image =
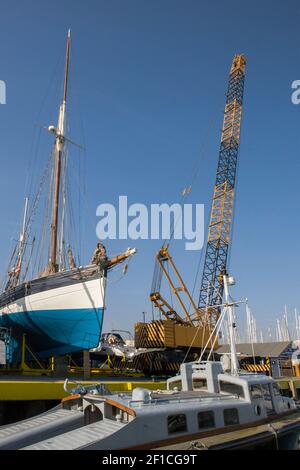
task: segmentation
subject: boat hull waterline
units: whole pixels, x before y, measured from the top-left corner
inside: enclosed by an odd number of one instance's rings
[[[14,339],[20,342],[22,335],[26,333],[26,342],[35,355],[40,358],[67,354],[81,350],[95,348],[99,344],[102,328],[105,305],[106,278],[98,273],[89,279],[82,279],[71,271],[69,274],[49,276],[45,281],[40,278],[36,293],[34,283],[25,285],[25,295],[20,288],[14,292],[14,301],[3,306],[4,298],[0,299],[2,305],[0,309],[0,326],[10,328]]]

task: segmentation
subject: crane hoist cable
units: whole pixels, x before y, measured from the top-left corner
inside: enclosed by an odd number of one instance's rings
[[[199,171],[203,164],[203,160],[205,159],[206,153],[206,146],[209,140],[209,136],[215,126],[217,119],[219,113],[214,113],[211,118],[210,123],[202,141],[199,155],[194,163],[190,178],[187,182],[180,194],[181,200],[180,204],[182,205],[184,204],[183,200],[191,194],[194,183],[198,176]],[[179,216],[173,223],[173,227],[171,231],[169,239],[165,239],[162,246],[164,246],[168,243],[169,245],[173,239],[175,229],[179,221]]]
[[[204,313],[209,305],[209,324],[213,327],[219,316],[220,310],[217,306],[221,304],[223,293],[223,276],[226,272],[233,220],[234,198],[234,193],[238,160],[244,84],[246,59],[243,55],[239,54],[234,57],[230,71],[230,77],[227,92],[221,139],[215,186],[211,209],[203,271],[198,308],[194,308],[192,315],[181,302],[185,315],[191,325],[200,321],[200,314],[204,317]],[[161,255],[165,249],[167,262],[172,260],[167,251],[169,245],[165,242],[157,257],[161,267],[165,274],[162,263],[163,256]],[[176,269],[172,266],[177,276],[182,282],[183,289],[171,287],[178,298],[178,290],[184,290],[193,304],[192,299]],[[188,186],[183,192],[183,197],[190,193],[192,186]],[[159,300],[159,289],[150,300]],[[174,237],[175,221],[170,239]],[[170,284],[170,278],[166,276]]]
[[[184,188],[181,192],[181,198],[180,205],[183,206],[183,199],[185,199],[189,196],[192,191],[193,184],[197,178],[200,169],[205,158],[206,152],[206,147],[209,140],[209,136],[215,126],[217,119],[219,113],[214,113],[210,120],[210,123],[203,139],[201,143],[200,150],[200,159],[198,156],[194,163],[189,183],[186,184]],[[151,292],[156,292],[160,290],[161,286],[162,276],[163,274],[158,263],[156,261],[153,274]],[[162,247],[163,248],[170,244],[173,239],[175,229],[179,221],[179,217],[173,221],[173,226],[169,238],[163,240]],[[200,266],[197,269],[196,277],[197,277]],[[201,257],[200,262],[202,258],[202,252]]]

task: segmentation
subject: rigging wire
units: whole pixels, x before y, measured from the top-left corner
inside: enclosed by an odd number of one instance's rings
[[[28,238],[34,224],[38,209],[41,203],[41,197],[45,182],[48,176],[52,154],[47,163],[46,168],[40,178],[40,181],[37,192],[33,197],[33,188],[36,186],[35,181],[38,177],[39,157],[41,143],[42,127],[34,125],[30,148],[25,180],[24,184],[25,194],[34,200],[30,208],[30,213],[27,220],[25,232],[25,239]],[[60,57],[55,66],[52,74],[49,74],[49,84],[48,84],[36,117],[36,121],[39,122],[46,104],[47,100],[56,101],[50,97],[55,94],[57,97],[57,85],[58,81],[53,78],[58,76],[57,71],[64,57]],[[46,206],[44,223],[42,225],[42,235],[39,239],[36,258],[31,269],[35,270],[37,266],[41,266],[42,260],[44,253],[46,236],[45,235],[45,228],[48,222],[49,216],[49,194]],[[16,255],[17,246],[15,246],[9,261],[9,267],[11,266]],[[81,178],[82,175],[81,158],[79,158],[78,171]],[[81,232],[77,245],[81,246],[82,242]],[[33,261],[33,245],[29,258]],[[81,214],[79,214],[79,231],[81,224]],[[59,80],[61,91],[63,82]],[[74,222],[74,213],[72,213],[71,217]],[[81,202],[79,199],[79,209],[81,209]],[[25,272],[28,273],[29,264]],[[54,109],[51,114],[54,115]],[[3,283],[6,281],[4,277]],[[82,186],[81,181],[79,186]],[[26,247],[29,244],[25,243]],[[73,229],[75,225],[73,222]],[[16,232],[18,223],[16,226]]]
[[[38,156],[40,152],[42,127],[34,125],[31,141],[24,185],[24,192],[29,199],[34,199],[31,209],[31,213],[28,217],[24,239],[28,238],[40,200],[40,193],[42,189],[45,172],[40,177],[40,181],[37,193],[34,196],[33,192],[38,178],[39,159]],[[53,101],[51,97],[54,93],[56,87],[53,87],[55,83],[54,76],[56,76],[60,60],[58,60],[50,77],[49,82],[47,85],[41,104],[36,115],[36,122],[39,121],[46,103],[47,99]],[[33,254],[31,249],[30,259]],[[25,242],[26,247],[29,244]],[[52,94],[51,91],[51,84],[52,85]],[[47,169],[48,164],[46,166]],[[29,266],[27,270],[28,272]]]
[[[192,172],[190,178],[189,183],[186,184],[181,194],[181,200],[180,205],[183,206],[183,198],[187,197],[192,191],[193,186],[198,176],[200,169],[203,165],[206,155],[206,147],[208,143],[209,139],[208,138],[216,124],[218,113],[213,113],[213,114],[210,120],[210,123],[201,143],[200,148],[200,158],[198,156],[194,163]],[[179,215],[176,220],[172,223],[173,227],[169,239],[165,239],[163,245],[164,247],[166,243],[170,243],[174,236],[174,233],[180,219]]]
[[[75,177],[78,190],[80,193],[86,208],[87,209],[91,225],[92,225],[94,229],[94,216],[92,212],[91,213],[91,208],[86,196],[85,195],[80,185],[79,179],[77,174],[75,172]]]
[[[204,353],[206,350],[208,346],[208,345],[213,337],[214,335],[214,339],[208,358],[207,356],[207,361],[209,360],[210,356],[216,342],[218,335],[220,329],[224,318],[226,314],[227,310],[226,308],[223,308],[221,314],[218,319],[213,329],[207,342],[205,346],[202,350],[199,358],[199,362],[202,360]]]
[[[36,181],[38,178],[38,172],[34,170],[39,168],[38,162],[39,160],[38,156],[40,152],[42,130],[40,126],[33,125],[33,129],[29,147],[29,154],[25,171],[24,194],[31,200],[34,196],[35,200],[33,204],[33,213],[37,202],[36,196],[33,195],[33,188],[36,187]],[[50,87],[51,84],[55,83],[54,77],[57,73],[59,62],[58,60],[55,66],[53,72],[49,74],[50,79],[43,96],[41,104],[36,115],[36,122],[39,121],[46,104],[47,100],[51,98],[51,93],[49,93]],[[5,284],[8,271],[12,268],[12,264],[15,260],[15,250],[10,247],[9,252],[12,252],[7,270],[4,274],[3,279],[3,285]],[[32,221],[28,219],[24,240],[28,236],[31,226]],[[17,221],[14,231],[16,234],[19,224]],[[25,242],[25,246],[29,245]],[[43,179],[43,175],[42,177],[39,179]]]
[[[15,244],[13,251],[11,255],[8,267],[6,272],[1,282],[2,286],[2,290],[4,290],[7,279],[7,274],[10,270],[10,267],[13,266],[13,260],[15,260],[17,250],[18,246],[18,244]]]
[[[217,119],[219,115],[219,111],[218,113],[213,113],[210,120],[210,123],[201,144],[200,157],[195,160],[190,178],[190,182],[186,185],[181,195],[181,200],[180,204],[182,209],[184,204],[184,199],[189,196],[192,191],[192,188],[198,176],[201,165],[202,167],[206,156],[206,148],[209,140],[209,136],[216,124]],[[200,270],[201,264],[202,266],[203,252],[205,250],[201,249],[200,258],[198,262],[197,269],[192,292],[191,297],[193,297],[196,287]],[[175,230],[177,226],[180,219],[179,215],[176,220],[173,220],[172,229],[169,239],[165,239],[163,242],[163,246],[170,243],[174,236]],[[209,215],[207,215],[206,228],[206,233],[207,230]],[[190,312],[191,306],[191,301],[188,307],[188,312]],[[212,200],[211,203],[212,206]]]
[[[35,242],[35,237],[33,237],[30,254],[29,256],[23,277],[23,283],[25,278],[26,279],[27,274],[29,269],[31,260],[32,258]],[[31,278],[33,277],[33,271],[32,273]]]
[[[76,113],[71,114],[76,117],[76,125],[83,147],[77,148],[78,152],[76,157],[73,161],[73,169],[78,185],[79,190],[77,194],[78,198],[77,202],[78,230],[78,249],[83,259],[85,259],[86,251],[86,244],[82,242],[85,240],[85,234],[86,224],[83,223],[83,204],[85,204],[86,196],[86,141],[83,123],[83,119],[81,110],[82,108],[82,101],[78,92],[80,81],[73,67],[72,68],[72,74],[73,78],[70,84],[70,93],[72,96],[71,106],[76,107]],[[80,58],[77,59],[76,43],[72,42],[72,56],[74,59],[74,63],[80,63]],[[94,220],[92,224],[94,228]]]
[[[40,145],[42,127],[39,125],[34,125],[31,140],[28,162],[26,171],[26,175],[24,187],[24,194],[30,197],[29,188],[32,192],[32,190],[35,186],[33,169],[38,168],[38,157]],[[41,120],[42,113],[45,108],[47,101],[53,104],[55,93],[57,96],[58,84],[58,70],[63,60],[61,56],[57,61],[52,71],[49,75],[49,81],[46,86],[42,97],[40,106],[37,112],[35,122],[39,123]],[[53,118],[54,109],[53,109],[51,113]],[[38,132],[37,139],[36,136],[36,132]],[[48,111],[47,114],[48,117]]]
[[[208,321],[208,306],[209,308],[208,302],[205,309],[205,317],[203,322],[199,321],[199,323],[197,327],[197,329],[194,335],[190,345],[182,362],[183,363],[184,363],[189,354],[192,347],[195,341],[199,331],[200,327],[204,325],[204,327],[202,331],[202,343],[201,343],[203,346],[204,338],[204,334],[206,327],[208,324],[207,319]],[[214,290],[216,290],[215,286],[212,286]],[[208,346],[205,346],[204,351],[205,349]]]
[[[39,206],[43,191],[45,185],[49,175],[50,169],[52,168],[52,164],[51,166],[53,156],[52,152],[48,160],[47,165],[42,175],[39,187],[34,200],[28,217],[26,226],[25,231],[25,238],[26,240],[31,231],[37,212]]]
[[[66,205],[67,199],[66,194],[67,196],[66,187],[67,177],[68,155],[68,149],[65,147],[63,155],[62,174],[62,199],[61,218],[59,238],[59,251],[58,255],[59,263],[59,269],[60,271],[65,269],[66,263],[65,240],[65,227]]]
[[[76,260],[76,262],[80,265],[79,243],[78,242],[76,227],[76,223],[74,213],[73,204],[71,196],[71,190],[69,182],[69,174],[67,177],[67,197],[69,202],[68,205],[68,236],[69,244],[73,247],[75,251],[74,256]]]
[[[124,267],[122,267],[122,264],[124,263],[120,263],[118,267],[114,267],[114,271],[115,273],[121,270],[122,270],[122,275],[118,278],[116,280],[112,280],[110,276],[110,278],[107,278],[107,283],[110,284],[115,284],[120,282],[126,275],[128,271],[130,263],[131,263],[132,259],[133,258],[128,258],[127,257],[125,267],[127,264],[128,268],[127,267],[126,272],[124,272]]]
[[[212,132],[213,128],[215,127],[219,112],[214,112],[211,116],[210,123],[200,145],[200,158],[195,159],[189,182],[185,187],[181,194],[180,202],[179,203],[182,210],[184,203],[184,199],[190,195],[193,186],[198,176],[201,165],[202,166],[205,159],[207,150],[206,148],[209,140],[209,136]],[[179,215],[176,220],[172,218],[172,229],[170,232],[170,236],[168,239],[164,239],[162,246],[166,246],[166,244],[170,244],[174,236],[175,231],[180,219]],[[197,270],[192,293],[192,298],[196,287],[196,284],[198,277],[203,256],[203,250],[201,250],[200,259],[198,263]],[[159,283],[157,277],[157,272],[158,271],[154,270],[152,285],[156,284],[156,288],[157,292],[160,289],[162,274],[161,274]],[[191,303],[189,305],[188,311],[190,311]],[[157,265],[157,261],[155,264]],[[152,292],[154,292],[152,288]]]
[[[32,205],[26,222],[24,236],[25,244],[27,247],[28,243],[26,241],[30,232],[37,209],[45,182],[47,178],[48,173],[51,160],[51,157],[50,157],[47,164],[46,168],[43,173],[41,179],[39,187]],[[16,258],[16,252],[14,249],[13,255],[11,258],[7,271],[8,272],[12,269],[16,261],[15,256]]]
[[[46,204],[44,219],[42,227],[42,232],[40,244],[37,250],[37,256],[34,265],[33,270],[37,265],[37,272],[41,272],[45,265],[45,252],[47,233],[47,229],[49,221],[51,204],[51,200],[53,192],[54,180],[54,168],[52,165],[52,169],[50,179],[48,195],[47,199]],[[39,261],[36,260],[39,255]]]

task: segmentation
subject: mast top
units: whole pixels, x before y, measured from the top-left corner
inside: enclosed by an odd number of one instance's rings
[[[71,34],[71,30],[69,28],[68,33],[67,40],[66,59],[65,72],[64,87],[64,91],[63,100],[65,103],[67,99],[68,83],[69,71],[70,53]]]

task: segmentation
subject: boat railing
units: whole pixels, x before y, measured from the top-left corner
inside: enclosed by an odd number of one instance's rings
[[[216,401],[222,401],[236,399],[239,397],[235,394],[230,395],[214,396],[192,397],[186,397],[178,398],[180,397],[158,398],[152,398],[148,401],[140,400],[128,400],[128,406],[141,405],[154,405],[165,404],[166,402],[181,403],[189,401],[205,402]]]

